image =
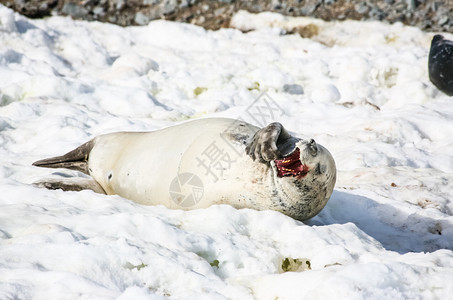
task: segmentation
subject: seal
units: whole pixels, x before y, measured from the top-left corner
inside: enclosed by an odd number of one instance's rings
[[[44,180],[34,184],[41,187],[76,191],[90,189],[99,193],[116,194],[140,204],[151,205],[164,205],[170,208],[195,209],[207,207],[214,204],[228,204],[238,208],[250,208],[258,210],[276,210],[302,222],[318,214],[327,203],[333,191],[336,179],[336,169],[334,159],[328,150],[312,139],[306,140],[293,136],[279,123],[272,123],[262,129],[242,121],[222,118],[209,118],[196,120],[159,130],[148,132],[118,132],[98,136],[64,155],[37,161],[32,165],[50,168],[65,168],[80,171],[91,176],[89,179],[65,178],[54,180]]]
[[[436,34],[433,38],[431,44],[429,55],[428,64],[429,77],[431,81],[439,90],[443,92],[449,96],[453,96],[453,41],[447,40],[441,35]]]

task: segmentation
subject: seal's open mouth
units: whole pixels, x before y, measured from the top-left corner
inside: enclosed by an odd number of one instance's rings
[[[309,169],[308,166],[302,164],[300,160],[300,152],[299,148],[295,148],[297,149],[291,154],[287,156],[282,159],[278,159],[274,160],[275,164],[277,168],[277,176],[279,177],[292,176],[296,176],[300,178],[305,176],[308,172]]]

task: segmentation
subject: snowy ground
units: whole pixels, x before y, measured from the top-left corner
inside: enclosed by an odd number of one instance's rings
[[[446,299],[453,294],[453,109],[452,100],[435,89],[427,77],[427,56],[432,35],[409,27],[360,22],[326,23],[311,19],[288,19],[272,14],[251,15],[240,12],[233,21],[234,26],[250,32],[228,29],[212,32],[191,25],[156,21],[144,27],[123,28],[107,24],[72,21],[68,18],[54,17],[44,20],[27,20],[0,5],[0,299],[113,299],[225,299]],[[263,115],[263,121],[280,121],[290,130],[304,137],[312,137],[331,151],[337,163],[338,177],[335,191],[325,209],[317,216],[304,224],[272,211],[237,210],[227,206],[215,206],[202,210],[186,211],[142,206],[120,197],[99,195],[89,191],[77,192],[50,191],[33,187],[32,182],[50,176],[82,176],[76,172],[42,169],[31,166],[33,161],[68,151],[96,135],[113,131],[158,129],[189,119],[211,116],[224,116],[256,123],[252,113],[262,92],[282,109],[272,117]],[[309,24],[319,32],[310,39],[281,34],[286,29]]]

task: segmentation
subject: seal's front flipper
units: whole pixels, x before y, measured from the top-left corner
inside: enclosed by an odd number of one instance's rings
[[[256,159],[264,163],[277,159],[280,159],[294,152],[297,139],[290,135],[288,131],[279,122],[274,122],[256,132],[254,136],[246,148],[246,153],[254,160]]]
[[[94,139],[88,142],[67,153],[64,155],[46,159],[40,160],[33,163],[34,166],[50,168],[63,168],[80,171],[84,173],[89,175],[88,166],[87,162],[89,155],[94,145]]]
[[[63,179],[49,179],[33,183],[34,186],[39,187],[43,187],[51,190],[55,190],[60,189],[64,191],[74,191],[91,190],[97,193],[106,194],[102,187],[95,181],[91,179],[79,178],[67,178]]]

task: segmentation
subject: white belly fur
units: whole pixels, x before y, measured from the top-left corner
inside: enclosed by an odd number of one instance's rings
[[[91,176],[103,187],[107,194],[117,194],[141,204],[152,205],[162,204],[170,208],[201,208],[220,203],[225,203],[238,207],[250,207],[258,209],[269,208],[271,200],[269,196],[272,189],[272,173],[267,165],[254,162],[246,155],[244,150],[245,146],[231,140],[223,134],[226,130],[236,125],[230,119],[203,119],[153,132],[135,133],[114,133],[97,137],[89,158],[88,164]],[[194,174],[200,178],[203,185],[203,195],[196,204],[189,207],[178,204],[170,194],[170,185],[177,175],[186,173]],[[216,153],[217,163],[211,166],[211,172],[199,162],[203,160],[205,166],[215,162],[211,159]],[[247,135],[251,135],[259,128],[249,127],[242,131]],[[209,150],[220,150],[221,156],[218,151],[210,152]]]

